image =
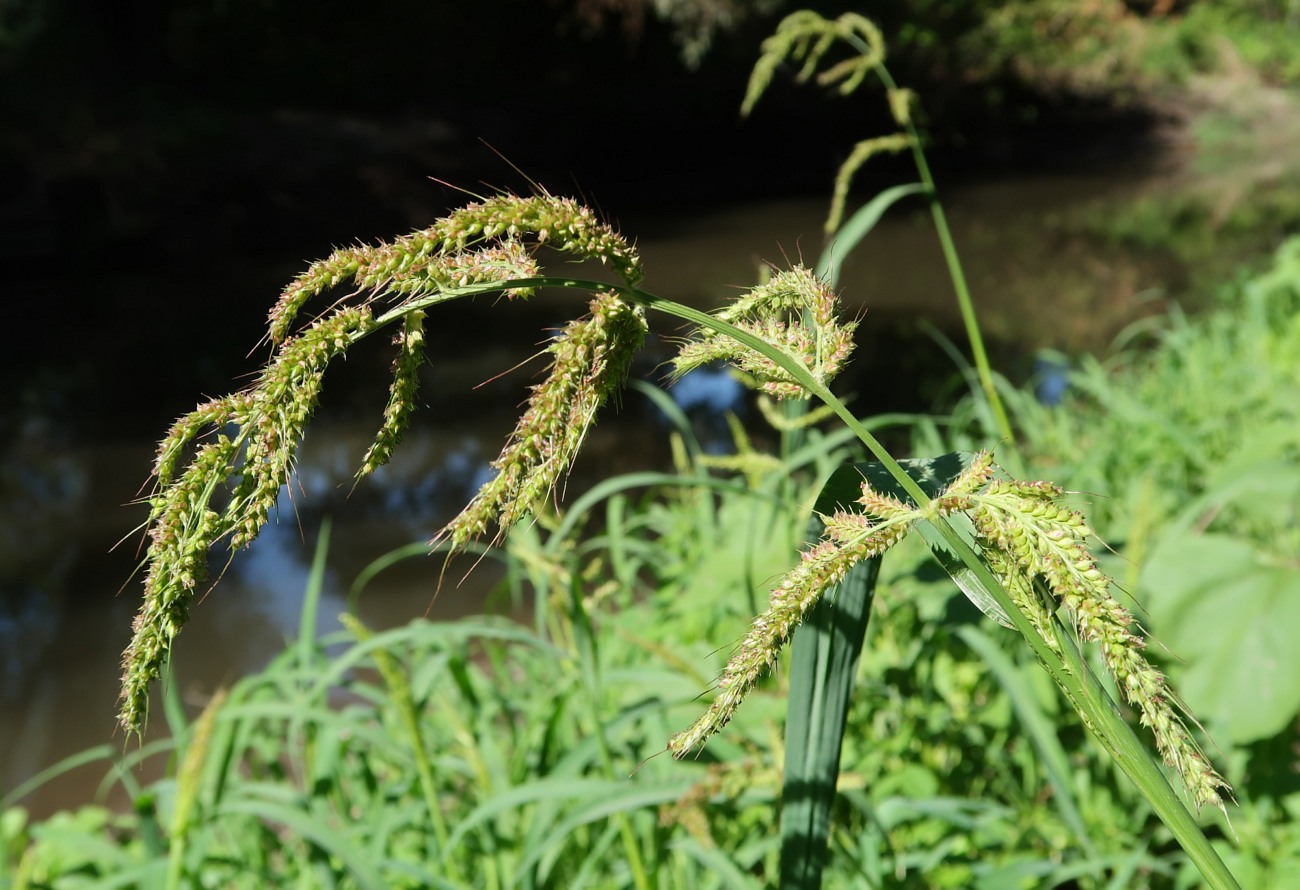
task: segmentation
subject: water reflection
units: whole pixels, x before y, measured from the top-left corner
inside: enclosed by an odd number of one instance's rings
[[[6,707],[23,693],[25,679],[30,675],[55,638],[55,628],[49,618],[65,595],[69,574],[80,550],[76,526],[88,505],[86,472],[60,438],[50,420],[36,414],[16,419],[7,433],[0,463],[0,668],[0,707]]]

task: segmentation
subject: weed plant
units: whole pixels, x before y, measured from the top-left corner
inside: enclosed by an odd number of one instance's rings
[[[1291,641],[1299,626],[1300,484],[1300,238],[1279,245],[1270,265],[1222,286],[1216,308],[1193,320],[1177,310],[1129,330],[1108,359],[1080,356],[1064,403],[1046,407],[1027,391],[1006,390],[1010,412],[1022,434],[1018,447],[1026,465],[1086,494],[1092,519],[1115,551],[1106,562],[1143,608],[1144,620],[1165,646],[1153,652],[1221,746],[1242,808],[1235,824],[1240,843],[1216,842],[1245,886],[1287,886],[1300,861],[1300,832],[1295,828],[1300,796],[1294,774],[1300,668]],[[942,426],[927,418],[917,425],[917,448],[976,447],[997,435],[977,400],[966,400]]]
[[[268,672],[215,697],[192,725],[171,705],[178,769],[164,797],[140,799],[139,842],[122,847],[114,884],[431,886],[818,886],[830,870],[846,880],[918,879],[938,886],[1170,874],[1168,855],[1135,842],[1127,817],[1099,826],[1091,773],[1073,770],[1053,729],[1063,709],[1031,686],[981,630],[959,634],[1003,687],[1008,704],[967,731],[939,701],[976,713],[982,678],[945,657],[918,669],[935,615],[916,604],[911,638],[876,635],[930,686],[919,714],[904,701],[860,719],[886,722],[850,742],[853,770],[840,767],[854,683],[885,551],[923,543],[981,612],[1018,633],[1087,727],[1137,789],[1099,792],[1150,807],[1212,886],[1235,883],[1148,751],[1119,716],[1116,699],[1132,707],[1193,805],[1222,807],[1225,784],[1196,745],[1163,675],[1147,659],[1140,631],[1091,553],[1092,530],[1055,485],[1012,479],[982,450],[898,463],[828,386],[852,350],[852,324],[839,319],[833,288],[807,268],[780,271],[712,317],[644,291],[636,249],[582,205],[544,193],[483,197],[423,230],[385,244],[339,250],[294,279],[269,314],[270,360],[254,384],[181,417],[160,445],[150,506],[144,601],[123,666],[122,725],[138,731],[194,596],[206,588],[215,544],[251,545],[287,480],[331,362],[380,330],[392,335],[396,352],[388,405],[358,477],[381,466],[399,443],[416,403],[426,315],[444,301],[490,294],[520,300],[545,287],[592,294],[587,312],[546,345],[550,366],[495,463],[496,474],[433,542],[449,553],[503,543],[512,585],[536,595],[535,628],[481,621],[372,633],[351,618],[345,654],[328,660],[308,631],[315,614],[309,596],[301,641]],[[708,477],[682,437],[682,477],[612,480],[560,512],[554,493],[598,411],[618,393],[655,310],[698,326],[677,357],[677,371],[725,360],[767,397],[820,400],[844,431],[793,437],[779,470],[742,452],[739,478]],[[840,40],[857,52],[821,77],[853,89],[871,74],[881,81],[923,181],[907,189],[929,195],[974,345],[979,332],[911,118],[912,97],[892,84],[876,29],[862,18],[795,14],[766,45],[754,86],[759,93],[778,59],[797,57],[811,74]],[[877,738],[948,738],[961,753],[1008,737],[1009,709],[1027,726],[1025,748],[964,774],[954,750],[917,763]],[[67,848],[32,842],[18,828],[20,886],[65,875]],[[607,264],[615,282],[544,275],[538,246]],[[718,596],[736,584],[700,589],[708,556],[739,546],[743,599]],[[1054,804],[1015,811],[980,796],[1047,779]],[[655,482],[680,488],[671,508],[629,509],[626,489]],[[797,627],[785,717],[765,683]],[[773,584],[770,603],[753,603],[753,593],[803,532],[809,539],[800,559]],[[719,615],[740,601],[755,618],[728,659]],[[976,344],[979,390],[999,430],[1008,425],[993,378]],[[858,238],[898,191],[869,205],[844,226]],[[1024,834],[1028,849],[993,863],[983,851]],[[853,464],[833,449],[851,438],[875,459]],[[1111,696],[1083,655],[1086,643],[1114,682]],[[606,501],[604,530],[580,528],[596,502]],[[896,798],[858,796],[878,779],[897,788]],[[976,785],[975,796],[948,792],[956,773]],[[717,692],[707,707],[692,702],[713,676]],[[781,831],[769,817],[780,787]],[[816,480],[799,482],[800,467],[817,467]]]

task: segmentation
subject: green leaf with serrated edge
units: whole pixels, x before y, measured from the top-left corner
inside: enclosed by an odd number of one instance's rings
[[[827,514],[840,510],[856,512],[860,509],[855,506],[864,477],[876,491],[908,504],[915,505],[896,479],[878,462],[862,462],[842,467],[830,477],[816,503],[817,512]],[[928,523],[920,523],[917,528],[941,565],[967,597],[989,618],[1008,628],[1013,626],[1007,614],[974,578],[973,572],[949,547],[934,527]],[[971,463],[975,455],[969,452],[952,452],[933,458],[904,460],[899,462],[928,496],[935,497],[947,488]],[[950,515],[947,520],[972,549],[978,552],[973,526],[964,515]]]

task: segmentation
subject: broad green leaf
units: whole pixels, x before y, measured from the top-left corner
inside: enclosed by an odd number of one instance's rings
[[[1185,665],[1178,686],[1189,708],[1233,743],[1244,743],[1272,736],[1291,723],[1300,709],[1300,648],[1293,642],[1300,629],[1300,571],[1284,564],[1274,564],[1244,542],[1226,535],[1187,533],[1169,537],[1158,546],[1143,571],[1141,582],[1145,602],[1159,637]]]

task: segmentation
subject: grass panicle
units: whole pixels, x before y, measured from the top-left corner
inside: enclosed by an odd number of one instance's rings
[[[345,248],[310,266],[283,291],[268,317],[268,337],[275,351],[251,388],[205,403],[177,421],[159,445],[153,469],[156,490],[150,501],[144,598],[124,660],[120,722],[137,731],[146,719],[149,685],[159,677],[195,594],[209,576],[209,551],[223,540],[234,550],[249,545],[266,524],[292,474],[297,449],[319,401],[327,366],[360,340],[386,325],[401,323],[388,400],[379,431],[362,460],[358,478],[388,461],[415,411],[419,370],[425,359],[424,308],[440,298],[458,296],[458,290],[500,282],[507,297],[532,293],[522,282],[541,275],[533,253],[537,244],[613,265],[627,287],[641,280],[641,264],[635,249],[608,224],[573,199],[541,194],[529,197],[503,194],[458,209],[428,228],[381,245]],[[570,464],[597,410],[621,383],[646,331],[642,310],[609,292],[595,299],[590,317],[570,325],[550,349],[555,358],[550,378],[536,389],[516,435],[496,464],[500,476],[449,529],[457,543],[465,543],[468,530],[486,526],[478,517],[499,508],[494,519],[505,529],[548,492]],[[355,289],[295,331],[300,311],[309,299],[346,284]]]
[[[837,171],[831,203],[831,208],[823,228],[828,237],[838,231],[842,223],[851,185],[859,169],[875,156],[882,154],[896,154],[907,151],[913,146],[912,137],[905,133],[893,133],[863,140],[857,143]]]
[[[829,67],[817,74],[817,82],[824,87],[834,86],[841,95],[850,95],[860,87],[869,73],[881,70],[885,58],[884,42],[880,31],[871,21],[855,13],[846,13],[832,20],[805,9],[787,16],[763,43],[761,55],[752,72],[742,106],[742,115],[748,115],[766,90],[779,66],[788,61],[802,63],[796,79],[802,83],[811,79],[835,43],[845,41],[857,50],[854,55]],[[892,115],[899,126],[909,131],[866,139],[857,144],[838,170],[830,210],[824,228],[829,237],[840,228],[850,187],[856,172],[876,154],[904,152],[915,145],[915,135],[910,129],[913,93],[887,85],[887,95]]]
[[[771,671],[784,644],[825,592],[843,579],[850,569],[862,561],[884,553],[904,537],[914,522],[922,516],[919,511],[875,491],[864,479],[860,501],[866,512],[842,510],[822,517],[824,530],[821,542],[802,553],[799,563],[773,588],[768,609],[752,621],[750,630],[724,669],[717,683],[718,693],[707,712],[686,730],[673,736],[667,748],[679,759],[698,749],[731,720],[741,703],[762,677]]]
[[[800,266],[775,273],[767,283],[757,286],[716,314],[717,318],[780,349],[804,367],[819,383],[827,384],[843,369],[854,346],[853,335],[858,323],[840,321],[837,316],[838,298],[834,291],[807,268]],[[753,380],[760,391],[779,398],[806,398],[809,394],[802,384],[770,358],[734,340],[710,330],[701,330],[695,339],[685,343],[674,361],[673,375],[678,378],[693,369],[715,361],[729,362]]]
[[[800,563],[773,589],[769,608],[754,620],[749,632],[727,664],[717,685],[719,692],[708,711],[689,728],[673,737],[668,747],[677,758],[687,755],[727,724],[756,682],[773,668],[780,651],[812,606],[858,562],[885,552],[901,540],[918,520],[963,513],[973,521],[987,564],[1049,645],[1060,647],[1052,631],[1055,602],[1067,608],[1075,631],[1083,641],[1097,644],[1125,699],[1138,711],[1141,723],[1149,728],[1166,763],[1178,773],[1195,805],[1223,806],[1219,791],[1228,787],[1197,746],[1171,702],[1177,700],[1164,678],[1142,655],[1145,644],[1129,612],[1110,594],[1111,579],[1099,569],[1087,543],[1094,534],[1081,514],[1061,504],[1066,493],[1050,483],[1001,479],[990,452],[980,452],[947,488],[920,509],[876,490],[864,479],[856,509],[843,509],[822,517],[822,541],[803,553]],[[1054,599],[1050,605],[1036,588],[1041,583]]]
[[[466,205],[422,230],[377,246],[361,246],[339,250],[312,265],[286,288],[268,315],[269,335],[273,343],[285,339],[303,305],[312,297],[349,282],[358,290],[382,294],[427,293],[445,288],[450,282],[460,287],[475,281],[533,277],[536,272],[519,241],[528,235],[556,250],[612,265],[627,286],[635,286],[643,278],[639,254],[616,230],[574,199],[543,194],[525,197],[506,193]]]
[[[936,231],[962,315],[981,389],[990,404],[1002,440],[1013,443],[1016,439],[994,380],[966,280],[923,148],[923,140],[917,127],[918,105],[914,92],[898,87],[884,62],[884,45],[880,30],[869,20],[849,12],[832,21],[809,9],[789,15],[763,44],[763,52],[752,73],[741,113],[747,115],[769,86],[778,67],[789,59],[803,64],[796,78],[802,82],[811,78],[836,42],[843,42],[854,54],[848,60],[831,64],[817,76],[820,86],[836,88],[843,96],[858,90],[870,72],[884,89],[891,116],[901,132],[861,141],[840,166],[824,230],[842,250],[859,240],[868,228],[863,221],[872,218],[878,201],[891,191],[886,191],[856,212],[842,229],[841,224],[853,178],[862,165],[878,153],[910,150],[919,178],[919,191],[927,196]],[[902,185],[890,202],[914,190]],[[831,280],[836,281],[833,262],[827,269]]]
[[[469,505],[441,531],[435,541],[448,540],[454,550],[483,535],[494,522],[502,534],[516,523],[541,499],[550,495],[561,476],[571,465],[599,409],[622,385],[634,355],[643,343],[647,328],[643,311],[609,291],[591,301],[589,316],[570,323],[548,349],[553,358],[546,380],[532,388],[527,407],[493,465],[498,474],[482,486]]]
[[[751,74],[742,106],[742,115],[748,115],[767,89],[779,67],[789,60],[802,65],[797,78],[802,82],[812,77],[825,55],[837,40],[858,39],[866,45],[865,51],[826,70],[817,78],[824,86],[838,82],[838,89],[844,96],[854,92],[873,68],[883,62],[885,50],[881,32],[869,19],[855,13],[845,13],[833,21],[809,10],[803,10],[791,14],[780,22],[775,32],[763,41],[760,57]]]
[[[203,405],[176,423],[160,447],[155,465],[159,488],[151,501],[145,599],[124,658],[121,722],[137,731],[147,714],[149,684],[158,677],[195,594],[208,577],[208,554],[219,541],[246,547],[265,524],[293,470],[297,448],[318,402],[327,366],[362,338],[390,325],[401,326],[384,420],[358,475],[369,473],[388,459],[411,418],[424,351],[423,313],[436,302],[486,292],[518,294],[545,284],[595,293],[586,316],[569,323],[546,349],[552,361],[493,466],[497,473],[435,540],[457,550],[496,527],[498,538],[556,490],[602,406],[619,391],[647,332],[645,309],[653,308],[695,324],[700,333],[683,347],[673,369],[678,375],[711,361],[729,361],[761,393],[780,398],[816,396],[838,415],[900,487],[882,493],[863,478],[856,501],[822,514],[823,536],[780,581],[718,678],[716,698],[699,721],[670,738],[668,748],[677,759],[697,750],[729,721],[815,605],[854,568],[894,547],[919,522],[946,537],[970,575],[1016,621],[1054,678],[1126,768],[1137,742],[1120,723],[1063,636],[1056,608],[1065,605],[1079,639],[1097,644],[1110,671],[1198,805],[1220,802],[1226,783],[1209,765],[1170,702],[1176,700],[1162,677],[1142,658],[1143,641],[1086,547],[1092,532],[1080,515],[1061,504],[1063,492],[1051,484],[1002,479],[990,455],[981,453],[938,494],[930,496],[827,387],[851,353],[856,323],[839,321],[834,290],[803,266],[779,273],[713,317],[638,289],[642,271],[635,250],[609,226],[575,202],[544,194],[525,199],[507,194],[469,205],[416,234],[376,247],[350,248],[314,265],[284,291],[269,320],[275,353],[250,389]],[[611,264],[623,285],[539,276],[533,253],[538,244]],[[294,331],[295,319],[308,298],[347,282],[357,288]],[[1203,867],[1216,868],[1213,851],[1179,823],[1179,836]],[[1173,802],[1160,815],[1175,820],[1188,815],[1161,780],[1154,760],[1138,758]],[[975,553],[948,520],[959,514],[969,516],[984,554]],[[639,849],[626,819],[617,822],[629,858]],[[804,48],[814,65],[834,33]],[[858,76],[844,68],[845,84]],[[743,468],[758,479],[757,465]]]
[[[367,306],[342,307],[285,342],[251,389],[209,402],[179,420],[160,444],[154,467],[157,489],[150,502],[143,604],[133,622],[133,637],[124,653],[120,720],[127,729],[137,731],[146,719],[149,685],[160,676],[175,637],[186,622],[190,602],[209,576],[209,551],[223,539],[234,549],[251,543],[267,520],[292,469],[297,446],[318,402],[323,376],[329,363],[374,326]],[[177,468],[188,447],[195,451],[186,469],[177,477]],[[228,498],[223,510],[217,501]]]
[[[1227,783],[1212,767],[1171,702],[1178,701],[1162,674],[1144,658],[1145,640],[1128,610],[1111,594],[1111,579],[1099,569],[1087,543],[1094,533],[1081,514],[1060,504],[1065,492],[1050,483],[993,479],[983,491],[971,495],[970,515],[987,553],[995,556],[989,563],[1014,595],[1016,587],[1028,604],[1038,601],[1028,585],[1038,579],[1071,616],[1071,624],[1081,640],[1098,645],[1103,661],[1127,702],[1138,711],[1140,722],[1150,729],[1162,758],[1179,776],[1196,806],[1224,807],[1220,790],[1228,791]],[[1028,614],[1038,627],[1042,621],[1041,611]]]
[[[403,330],[393,337],[399,352],[393,362],[393,377],[381,427],[368,450],[356,475],[359,480],[387,463],[407,427],[414,412],[419,385],[419,371],[425,361],[424,328],[425,312],[416,309],[405,316]]]

